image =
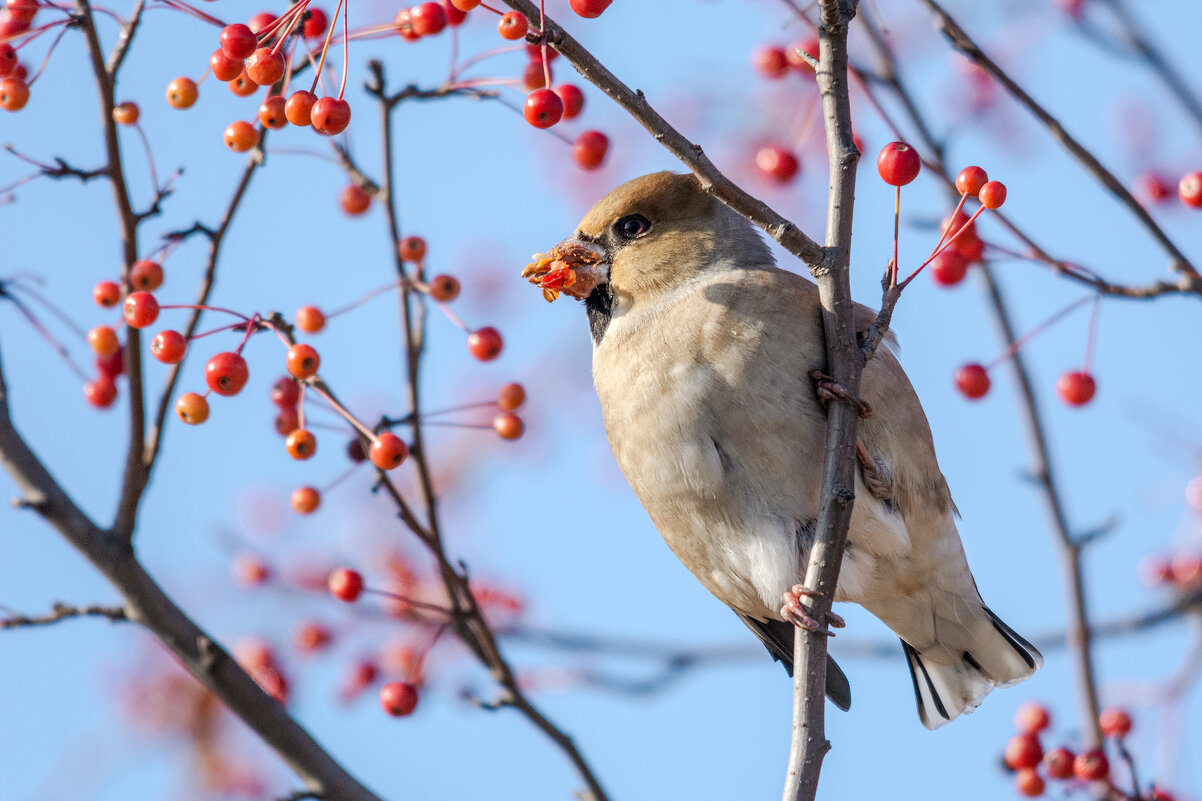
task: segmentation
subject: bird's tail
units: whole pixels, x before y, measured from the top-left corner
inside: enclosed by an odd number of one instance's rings
[[[1003,622],[987,607],[981,606],[984,615],[974,631],[973,644],[956,658],[950,658],[946,642],[921,651],[902,640],[902,645],[911,673],[918,711],[922,723],[929,729],[936,729],[962,713],[973,711],[991,690],[999,686],[1009,686],[1023,681],[1042,665],[1042,656],[1034,646]]]

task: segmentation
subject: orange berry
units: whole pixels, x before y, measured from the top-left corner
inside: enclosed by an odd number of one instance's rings
[[[18,111],[26,105],[29,97],[29,89],[24,81],[15,77],[8,77],[0,81],[0,108],[12,112]]]
[[[133,125],[137,123],[140,117],[140,110],[136,103],[127,101],[116,105],[113,110],[112,114],[114,122],[120,125]]]
[[[437,275],[429,282],[429,293],[432,298],[437,301],[443,303],[450,302],[459,296],[461,287],[458,280],[452,276],[448,275]]]
[[[326,321],[325,315],[317,307],[311,306],[303,306],[298,309],[295,316],[295,324],[301,330],[307,333],[315,333],[319,332],[324,328]]]
[[[519,439],[524,432],[524,423],[518,415],[506,412],[498,415],[494,418],[493,425],[495,431],[501,438],[510,441]]]
[[[412,262],[420,262],[424,259],[427,249],[426,243],[423,238],[415,236],[411,236],[403,239],[399,244],[399,255],[403,261]]]
[[[377,436],[370,446],[369,456],[373,464],[381,470],[390,470],[396,468],[404,461],[408,454],[408,448],[404,441],[396,435],[389,432],[385,432]]]
[[[290,498],[290,503],[294,511],[302,515],[307,515],[312,513],[320,506],[321,500],[321,494],[316,488],[309,486],[302,486],[293,491]]]
[[[164,278],[163,270],[160,264],[154,261],[143,259],[134,262],[130,269],[129,276],[129,283],[134,290],[152,292],[156,290],[162,285]]]
[[[353,184],[344,188],[339,197],[340,206],[345,213],[352,216],[357,216],[366,212],[370,207],[372,196],[367,190],[360,186]]]
[[[114,354],[121,347],[116,333],[110,326],[97,326],[90,330],[87,337],[90,346],[97,355],[102,357]]]
[[[198,87],[194,80],[186,77],[179,77],[169,83],[166,90],[166,97],[169,105],[177,109],[186,109],[194,105],[198,97]]]
[[[320,357],[317,351],[312,346],[305,344],[296,344],[289,348],[286,359],[287,370],[292,376],[300,380],[306,379],[315,376],[320,366]]]
[[[117,283],[110,281],[102,281],[97,283],[93,290],[93,299],[96,304],[104,308],[111,308],[117,305],[120,300],[120,288]]]
[[[305,429],[297,428],[287,435],[286,442],[286,448],[290,456],[297,460],[307,460],[315,454],[317,443],[315,436],[309,431]]]
[[[176,409],[177,415],[182,422],[189,425],[198,425],[208,420],[210,409],[207,400],[199,394],[190,392],[183,395],[177,400]]]
[[[518,383],[510,383],[503,387],[499,392],[497,404],[501,411],[506,412],[511,412],[516,410],[522,406],[526,398],[526,393],[523,386]]]
[[[224,140],[227,147],[236,152],[247,152],[259,142],[259,134],[249,122],[239,120],[230,124],[224,131]]]
[[[259,120],[264,127],[271,129],[279,129],[284,127],[288,122],[286,115],[286,100],[280,95],[273,95],[264,99],[259,108],[258,115]]]

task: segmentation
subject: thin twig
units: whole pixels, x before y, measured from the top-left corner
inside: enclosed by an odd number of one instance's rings
[[[50,613],[38,616],[14,615],[7,618],[0,618],[0,630],[11,628],[39,626],[53,624],[63,620],[81,617],[104,617],[113,622],[121,622],[130,620],[124,607],[99,605],[78,606],[59,603],[55,603]]]

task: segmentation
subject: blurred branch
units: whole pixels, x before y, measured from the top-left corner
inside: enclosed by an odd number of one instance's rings
[[[648,131],[656,140],[684,163],[700,181],[702,187],[732,209],[766,231],[770,237],[813,269],[821,269],[827,256],[823,248],[791,222],[761,201],[753,197],[723,174],[704,153],[700,145],[694,144],[672,126],[648,103],[641,90],[632,90],[612,73],[550,17],[546,17],[544,34],[547,44],[565,57],[582,76],[604,92]],[[532,21],[540,19],[539,6],[529,0],[503,0],[504,4],[520,12]],[[529,41],[539,42],[538,34],[532,34]]]
[[[123,27],[117,44],[109,58],[106,69],[111,82],[115,83],[121,67],[127,55],[135,34],[140,23],[146,0],[138,0],[128,20]]]
[[[1128,43],[1162,82],[1198,128],[1202,131],[1202,103],[1181,74],[1170,64],[1157,47],[1153,45],[1145,30],[1132,13],[1124,0],[1102,0],[1121,25]]]
[[[1061,123],[1037,102],[988,56],[984,53],[978,45],[935,0],[920,0],[935,14],[938,29],[946,36],[954,48],[961,52],[998,82],[1046,128],[1088,171],[1130,211],[1169,256],[1171,260],[1170,268],[1187,280],[1194,291],[1202,293],[1202,278],[1192,263],[1160,227],[1146,210],[1130,192],[1096,157],[1065,129]]]
[[[0,618],[0,630],[9,628],[28,627],[52,624],[66,619],[82,617],[104,617],[113,622],[125,621],[129,620],[124,607],[96,605],[77,606],[60,603],[55,603],[51,613],[39,616],[14,615],[7,618]]]

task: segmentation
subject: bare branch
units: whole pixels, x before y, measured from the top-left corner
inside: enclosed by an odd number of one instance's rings
[[[96,605],[77,606],[60,603],[55,603],[50,613],[38,616],[16,615],[6,618],[0,618],[0,630],[11,628],[39,626],[53,624],[63,620],[81,617],[104,617],[113,622],[120,622],[129,620],[124,607]]]

